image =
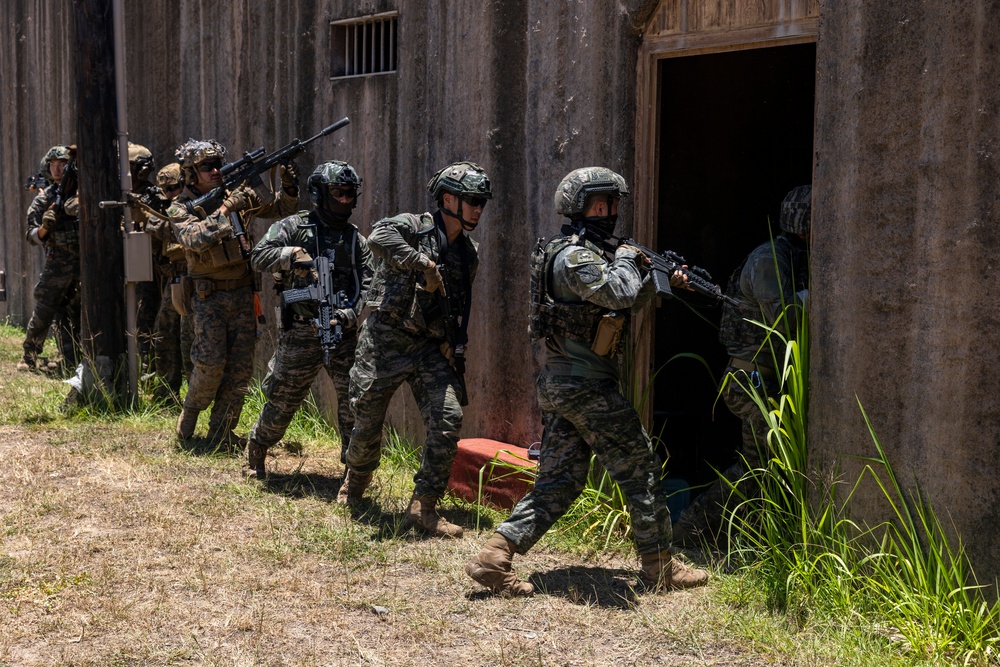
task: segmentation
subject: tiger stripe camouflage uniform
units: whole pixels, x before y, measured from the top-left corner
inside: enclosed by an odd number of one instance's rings
[[[324,354],[313,320],[316,316],[316,305],[301,303],[289,305],[283,315],[282,330],[269,375],[267,401],[250,434],[251,446],[256,445],[266,449],[278,443],[309,391],[320,369],[324,367],[336,388],[338,405],[337,419],[343,449],[349,439],[354,422],[349,405],[349,372],[354,360],[357,337],[357,322],[364,305],[364,296],[371,281],[373,262],[366,240],[350,222],[324,222],[318,213],[303,211],[274,224],[253,250],[252,267],[262,273],[281,273],[283,289],[307,286],[312,280],[296,276],[291,267],[295,249],[300,247],[316,257],[317,236],[322,253],[331,259],[334,289],[344,291],[352,303],[346,311],[339,312],[337,318],[343,329],[342,341],[324,365]]]
[[[442,271],[454,312],[460,312],[475,279],[478,266],[478,244],[465,233],[449,248],[445,239],[440,214],[402,214],[375,223],[368,244],[378,259],[367,303],[373,310],[362,326],[354,365],[351,370],[350,399],[355,415],[355,424],[347,455],[348,468],[363,474],[373,472],[380,463],[383,425],[389,402],[396,390],[405,382],[409,384],[428,430],[419,469],[414,478],[414,495],[440,497],[444,494],[455,455],[463,416],[457,375],[440,349],[446,337],[444,319],[436,295],[417,289],[418,278],[425,267],[426,257],[435,260]]]
[[[34,369],[51,325],[56,322],[56,343],[62,357],[64,370],[74,370],[79,360],[80,312],[80,263],[78,201],[76,196],[69,197],[61,209],[52,208],[57,196],[58,185],[49,178],[50,184],[36,195],[28,209],[26,238],[30,244],[44,246],[45,262],[34,291],[35,306],[26,329],[22,360],[17,367],[21,370]],[[69,151],[65,146],[52,148],[43,160],[43,173],[49,174],[49,163],[52,159],[69,160]],[[44,226],[48,229],[44,239],[39,238],[39,230]]]
[[[779,396],[779,371],[785,352],[781,338],[767,335],[766,329],[752,322],[759,321],[774,325],[781,321],[782,336],[794,337],[796,313],[791,310],[782,318],[786,305],[803,303],[807,295],[808,275],[807,243],[802,235],[808,234],[811,217],[811,186],[802,186],[791,191],[782,204],[780,225],[784,233],[754,249],[732,275],[726,293],[740,301],[738,306],[723,304],[719,338],[731,356],[723,377],[730,378],[723,390],[723,399],[728,409],[741,420],[741,443],[735,461],[681,513],[674,525],[677,539],[694,545],[720,531],[732,486],[743,479],[748,470],[761,466],[760,448],[765,447],[769,426],[753,395],[744,389],[754,387],[762,398]],[[742,495],[752,493],[746,482],[739,488]]]
[[[602,248],[614,231],[619,199],[629,193],[624,177],[604,167],[588,167],[572,171],[560,182],[555,195],[555,211],[570,218],[570,223],[547,243],[540,239],[531,257],[531,290],[529,334],[533,340],[545,340],[545,363],[537,382],[537,397],[542,416],[543,432],[535,483],[474,559],[466,564],[465,572],[477,582],[504,596],[524,596],[533,594],[533,584],[517,579],[512,570],[513,555],[526,553],[568,511],[585,486],[593,454],[619,487],[627,503],[635,548],[642,562],[640,583],[654,589],[696,586],[707,581],[707,574],[680,564],[670,555],[671,525],[666,499],[656,491],[662,465],[635,409],[620,391],[617,355],[625,340],[630,312],[639,309],[656,294],[643,254],[633,246],[619,245],[609,262]],[[680,278],[671,276],[672,285]]]
[[[256,332],[254,305],[253,279],[248,260],[243,258],[230,221],[220,213],[221,199],[206,204],[207,210],[188,211],[187,203],[200,196],[189,184],[167,210],[174,234],[185,250],[189,277],[193,281],[192,310],[194,334],[190,355],[193,367],[178,424],[178,435],[183,439],[191,436],[198,413],[213,405],[209,422],[209,438],[216,442],[229,443],[236,437],[233,431],[239,421],[252,371]],[[240,210],[252,210],[254,217],[277,218],[289,215],[297,209],[297,185],[292,196],[285,188],[278,191],[274,200],[264,203],[253,190],[239,188],[234,192],[227,192],[225,201],[243,200]],[[225,152],[220,145],[213,143],[220,161]],[[183,146],[177,151],[180,160],[184,152]],[[199,161],[189,165],[193,170]]]

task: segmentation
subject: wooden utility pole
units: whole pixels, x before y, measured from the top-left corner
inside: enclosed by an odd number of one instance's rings
[[[74,0],[76,41],[77,145],[77,161],[79,176],[81,275],[81,333],[85,361],[103,373],[109,368],[111,377],[98,377],[105,395],[110,392],[115,402],[122,403],[124,388],[121,380],[126,348],[125,331],[123,252],[119,209],[100,209],[98,202],[105,199],[115,199],[119,190],[117,144],[112,0]]]

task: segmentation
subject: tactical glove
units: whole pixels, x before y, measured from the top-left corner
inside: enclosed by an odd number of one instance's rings
[[[633,259],[637,267],[649,268],[651,262],[640,249],[631,245],[624,244],[617,247],[615,254],[615,259]]]
[[[431,262],[431,266],[423,270],[424,284],[418,286],[425,291],[432,293],[440,290],[442,296],[446,295],[443,278],[437,265]]]
[[[292,192],[297,192],[299,184],[299,177],[294,162],[290,162],[287,164],[281,165],[280,169],[281,177],[281,185],[284,190]]]
[[[296,248],[293,252],[290,258],[290,265],[294,275],[299,278],[318,280],[318,275],[315,269],[315,264],[312,257],[308,252],[301,248]]]
[[[241,186],[233,191],[224,199],[223,204],[230,213],[244,210],[249,208],[253,205],[250,196],[250,191]]]
[[[54,208],[48,208],[42,216],[40,227],[47,232],[51,231],[55,225],[56,221],[56,214]]]
[[[334,318],[331,322],[331,327],[338,323],[346,330],[355,328],[356,324],[356,315],[354,311],[350,309],[337,309],[334,314]]]

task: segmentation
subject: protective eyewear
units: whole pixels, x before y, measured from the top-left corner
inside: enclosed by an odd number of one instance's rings
[[[179,184],[173,185],[167,185],[163,187],[164,193],[170,193],[177,192],[183,189],[183,185]]]
[[[223,164],[221,160],[208,160],[197,165],[197,171],[204,173],[209,173],[216,170],[220,170]]]
[[[357,189],[353,187],[330,187],[329,190],[331,196],[335,198],[347,198],[354,199],[357,195]]]
[[[462,195],[460,198],[463,202],[475,208],[480,208],[484,207],[487,203],[488,199],[484,197]]]

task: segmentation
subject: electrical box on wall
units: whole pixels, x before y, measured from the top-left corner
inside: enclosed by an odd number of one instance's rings
[[[151,237],[143,232],[127,232],[124,236],[124,248],[125,282],[145,282],[153,280],[153,272],[151,246]]]

